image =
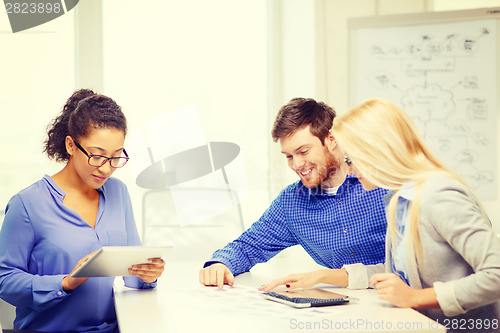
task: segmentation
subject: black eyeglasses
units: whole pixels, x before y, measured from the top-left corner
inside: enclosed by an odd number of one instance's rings
[[[347,165],[350,166],[351,166],[352,163],[349,157],[347,156],[345,156],[344,160]]]
[[[129,158],[128,154],[126,153],[125,149],[122,150],[125,156],[126,157],[108,157],[100,155],[92,155],[88,154],[84,148],[75,140],[74,141],[75,145],[88,157],[88,165],[95,167],[100,167],[109,161],[112,168],[120,168],[124,166],[128,162]]]

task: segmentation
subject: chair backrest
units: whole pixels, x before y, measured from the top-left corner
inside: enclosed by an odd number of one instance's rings
[[[216,216],[192,225],[182,226],[179,220],[176,206],[171,194],[171,190],[150,190],[144,194],[142,212],[142,240],[144,245],[170,245],[174,246],[165,259],[172,260],[207,260],[214,251],[222,247],[240,235],[244,229],[243,219],[240,204],[231,207],[226,211]],[[210,205],[193,205],[191,209],[193,214],[204,214],[209,216]],[[212,196],[217,195],[217,189],[213,193],[208,190],[205,195]]]
[[[15,318],[15,307],[11,305],[0,299],[0,331],[1,333],[3,327],[3,329],[12,329],[13,327],[13,322]],[[0,210],[0,231],[2,226],[4,217],[4,210]]]

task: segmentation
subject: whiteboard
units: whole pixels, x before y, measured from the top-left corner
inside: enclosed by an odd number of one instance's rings
[[[498,185],[498,139],[497,135],[498,113],[498,39],[499,11],[489,8],[481,13],[477,10],[378,17],[370,20],[354,19],[349,22],[350,60],[349,104],[355,105],[369,98],[378,97],[387,98],[402,107],[413,119],[432,150],[444,163],[462,176],[482,200],[496,200]]]

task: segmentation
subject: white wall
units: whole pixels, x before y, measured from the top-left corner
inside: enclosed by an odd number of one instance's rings
[[[103,44],[104,92],[118,101],[127,116],[130,130],[134,130],[146,120],[171,110],[191,104],[196,104],[205,137],[208,141],[229,141],[239,145],[243,155],[249,189],[248,195],[242,204],[246,225],[254,222],[268,206],[268,141],[270,137],[268,119],[268,77],[267,2],[263,0],[244,1],[240,0],[152,0],[147,2],[135,0],[108,0],[103,3]],[[144,190],[136,187],[131,168],[125,169],[116,174],[127,182],[133,199],[136,218],[140,225],[141,199]],[[177,142],[164,142],[166,146]]]
[[[255,221],[268,205],[269,126],[268,121],[268,4],[266,0],[246,1],[218,0],[214,1],[192,0],[148,1],[146,8],[143,1],[131,0],[81,1],[73,11],[55,20],[24,32],[12,34],[5,11],[0,12],[0,41],[2,48],[0,55],[1,90],[0,97],[0,110],[2,118],[0,125],[0,206],[3,210],[11,196],[42,177],[44,173],[53,174],[63,166],[49,161],[41,152],[47,125],[60,111],[65,101],[76,88],[86,87],[110,95],[122,106],[132,131],[145,120],[167,111],[193,103],[197,105],[205,136],[210,141],[227,141],[236,143],[242,148],[250,194],[242,203],[246,224]],[[142,189],[136,186],[131,168],[125,167],[114,174],[126,182],[131,192],[137,222],[140,228]]]
[[[500,6],[500,0],[456,0],[452,1],[446,0],[433,0],[432,5],[434,11],[456,10],[467,9],[483,8],[492,7],[496,7]]]
[[[23,32],[12,34],[7,16],[4,10],[0,10],[0,44],[2,49],[0,56],[0,210],[4,209],[8,201],[15,193],[39,179],[46,173],[54,174],[60,166],[50,162],[42,152],[46,126],[59,112],[75,86],[74,15],[70,13],[50,22]]]
[[[318,13],[322,12],[317,1],[292,0],[275,0],[270,2],[272,3],[270,33],[273,42],[270,47],[270,51],[275,57],[270,58],[270,74],[271,78],[269,124],[271,126],[280,107],[295,97],[301,97],[321,99],[317,92],[320,88],[317,84],[319,70],[318,55],[318,36],[321,32],[317,27]],[[290,170],[278,143],[270,142],[270,177],[269,198],[273,200],[283,187],[299,179],[296,174]]]

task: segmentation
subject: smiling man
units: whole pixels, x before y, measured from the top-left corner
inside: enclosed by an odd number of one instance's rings
[[[234,284],[234,275],[249,271],[255,264],[267,261],[284,249],[299,244],[317,263],[325,267],[320,275],[308,273],[292,275],[275,280],[262,287],[262,291],[268,291],[279,285],[286,284],[288,288],[311,287],[319,282],[316,277],[321,276],[321,282],[352,288],[366,288],[372,273],[383,271],[386,224],[383,200],[386,190],[365,191],[356,177],[347,175],[347,165],[331,131],[335,111],[324,103],[304,98],[295,98],[281,108],[275,120],[272,131],[273,140],[279,143],[290,168],[299,176],[300,180],[284,188],[260,218],[238,238],[213,254],[199,274],[200,283],[206,285],[217,285],[220,289],[225,284]]]

